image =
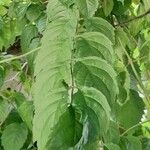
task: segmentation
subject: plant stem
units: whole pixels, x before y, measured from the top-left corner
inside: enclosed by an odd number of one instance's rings
[[[148,121],[141,122],[131,127],[124,132],[120,135],[122,137],[123,136],[133,129],[145,123],[150,122],[150,120],[146,120]]]
[[[39,50],[41,47],[37,47],[39,48],[36,48],[28,52],[18,56],[16,56],[6,59],[0,61],[0,64],[12,61],[13,60],[20,59],[29,55]]]
[[[138,74],[135,68],[132,60],[128,53],[122,44],[121,40],[119,38],[119,41],[123,50],[127,57],[132,69],[135,76],[138,82],[138,83],[142,90],[144,94],[148,104],[150,107],[149,96],[150,95],[148,95],[146,90],[143,84],[143,83],[138,75]]]
[[[70,66],[71,72],[71,105],[73,103],[73,99],[74,91],[74,81],[73,68],[74,63],[73,58],[73,53],[72,51],[71,58]]]
[[[9,79],[3,82],[5,83],[10,82],[14,80],[19,76],[20,72],[20,71],[18,72],[17,72],[14,76]],[[21,68],[21,72],[25,67],[26,67],[27,63],[26,61]]]
[[[123,22],[117,24],[114,26],[124,26],[124,25],[134,21],[142,18],[149,14],[150,14],[150,10],[149,8],[146,12],[140,15],[135,17]]]

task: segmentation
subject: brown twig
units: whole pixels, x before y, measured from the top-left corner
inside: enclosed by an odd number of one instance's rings
[[[129,23],[142,18],[149,14],[150,14],[150,10],[149,8],[146,12],[140,15],[135,17],[123,22],[121,22],[115,25],[116,26],[123,26]]]
[[[135,128],[140,126],[141,125],[146,124],[144,123],[150,122],[150,120],[145,120],[147,121],[141,122],[133,126],[128,129],[123,133],[120,135],[121,137],[124,136],[130,131]]]

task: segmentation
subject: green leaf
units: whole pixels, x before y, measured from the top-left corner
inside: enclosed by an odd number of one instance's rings
[[[25,101],[25,102],[21,104],[19,108],[17,109],[19,114],[20,114],[20,115],[22,119],[27,125],[30,130],[32,130],[32,126],[33,114],[34,109],[33,102],[31,101]]]
[[[0,87],[3,85],[5,77],[5,71],[3,67],[1,65],[0,68]]]
[[[62,115],[59,119],[58,123],[56,125],[54,130],[53,131],[52,135],[47,143],[47,149],[51,149],[60,150],[68,149],[75,146],[79,140],[82,135],[82,124],[81,124],[76,120],[75,115],[74,109],[70,106],[67,111],[62,114]]]
[[[31,4],[28,8],[26,14],[27,18],[31,23],[38,19],[42,12],[42,7],[41,9],[40,5],[36,4]]]
[[[84,15],[86,17],[92,17],[95,13],[98,8],[99,4],[98,0],[77,0],[77,4],[79,8],[79,9],[83,16]]]
[[[46,145],[49,140],[52,136],[52,132],[59,120],[59,117],[66,111],[68,103],[70,102],[67,90],[63,83],[69,84],[71,79],[70,67],[71,55],[71,51],[73,48],[73,38],[76,31],[77,19],[76,8],[69,8],[64,5],[58,0],[51,0],[47,6],[48,18],[49,22],[43,36],[41,50],[39,51],[35,61],[35,71],[36,81],[34,85],[33,92],[34,98],[35,114],[33,124],[33,131],[34,141],[37,141],[38,149],[41,150],[46,150]]]
[[[121,105],[125,103],[129,100],[130,86],[130,77],[128,72],[125,66],[120,62],[118,63],[121,63],[120,68],[121,66],[122,64],[122,68],[123,69],[119,68],[122,70],[118,71],[118,75],[117,79],[118,79],[119,92],[118,97],[118,101]],[[119,64],[118,65],[119,67]]]
[[[96,115],[95,114],[95,113],[91,108],[87,107],[84,111],[83,113],[86,113],[83,124],[83,129],[82,136],[77,146],[75,147],[78,147],[78,150],[81,146],[84,150],[85,147],[85,149],[89,149],[91,148],[96,149],[98,144],[97,141],[99,140],[100,136],[101,136],[99,131],[101,131],[100,128],[99,120],[98,119]],[[92,144],[94,143],[95,145]]]
[[[12,109],[12,110],[9,114],[4,123],[4,127],[5,127],[11,124],[16,123],[22,123],[22,120],[20,116],[16,110]]]
[[[104,150],[121,150],[119,146],[115,144],[111,143],[107,143],[106,145],[105,143],[105,147]]]
[[[86,87],[83,87],[81,90],[84,96],[85,100],[86,103],[89,108],[91,108],[91,110],[93,110],[97,117],[99,121],[100,126],[100,130],[99,133],[101,136],[105,134],[109,127],[110,116],[110,112],[111,110],[106,98],[105,97],[101,92],[91,87],[90,88]]]
[[[143,123],[142,126],[142,130],[144,137],[148,138],[149,140],[150,136],[150,122],[145,122],[147,123]]]
[[[124,28],[119,27],[115,30],[116,40],[118,42],[119,42],[119,38],[120,39],[124,47],[125,46],[129,43],[129,40],[127,34],[123,29]]]
[[[42,14],[38,20],[36,21],[36,25],[38,29],[39,32],[43,32],[45,30],[46,26],[46,19],[47,19],[45,14]]]
[[[31,44],[33,44],[35,39],[37,38],[38,34],[38,30],[36,26],[34,25],[27,25],[23,30],[21,36],[21,47],[23,52],[25,53],[30,51]],[[27,57],[30,70],[33,70],[33,63],[35,54],[32,54]],[[36,45],[34,48],[35,48],[38,46]]]
[[[27,100],[26,99],[24,95],[20,92],[14,92],[12,96],[12,100],[15,101],[15,102],[18,108],[20,105],[22,105],[23,102]]]
[[[111,143],[118,144],[120,140],[120,137],[119,126],[116,122],[112,121],[110,121],[109,129],[105,135],[104,134],[104,139],[105,143]]]
[[[123,0],[114,0],[114,4],[113,13],[114,14],[117,16],[119,16],[122,21],[123,18],[121,17],[125,15],[123,14],[129,9],[132,2],[132,0],[124,0],[124,2],[121,1]]]
[[[18,36],[20,35],[22,30],[25,25],[25,21],[24,19],[20,20],[15,18],[14,19],[10,18],[12,19],[4,19],[4,23],[3,21],[4,24],[2,24],[2,29],[0,31],[0,38],[1,42],[0,47],[4,47],[6,49],[10,47],[10,45],[13,45],[15,41],[17,35]]]
[[[28,6],[29,7],[31,3],[30,1],[22,2],[23,1],[18,1],[16,2],[12,4],[14,5],[10,5],[8,12],[8,15],[12,18],[17,18],[20,22],[23,18],[26,19],[25,17]]]
[[[143,101],[139,96],[139,95],[136,91],[132,90],[130,90],[130,98],[124,105],[120,106],[117,109],[116,107],[117,111],[117,117],[119,122],[120,120],[121,125],[125,127],[125,128],[129,128],[140,122],[143,114],[144,112],[144,105]]]
[[[128,137],[123,137],[121,140],[120,144],[121,150],[142,150],[142,145],[140,139],[138,137],[130,136],[126,136]]]
[[[27,138],[28,131],[25,125],[23,124],[14,123],[9,125],[8,125],[4,130],[2,134],[2,144],[5,150],[20,150],[23,146]]]
[[[122,3],[124,6],[124,0],[117,0],[117,1]]]
[[[4,25],[4,21],[2,17],[0,15],[0,30],[2,30]]]
[[[136,48],[137,47],[137,43],[134,37],[126,27],[124,30],[125,34],[126,33],[129,40],[129,44],[128,42],[127,45],[129,48],[130,50],[131,48],[131,50]]]
[[[75,0],[60,0],[60,2],[61,2],[67,6],[67,7],[71,7],[75,2]]]
[[[141,47],[140,50],[140,62],[144,65],[145,69],[150,70],[150,58],[149,60],[150,56],[150,50],[149,52],[150,44],[150,40],[148,37],[148,41],[147,39]]]
[[[81,123],[82,125],[83,123],[82,137],[81,137],[79,142],[76,144],[75,148],[78,149],[83,149],[90,150],[91,148],[95,150],[99,149],[99,145],[100,131],[102,134],[102,129],[104,132],[104,128],[101,126],[104,122],[105,124],[105,120],[102,120],[102,122],[99,122],[100,119],[101,121],[101,116],[106,117],[106,114],[103,109],[98,103],[92,104],[90,104],[90,101],[87,96],[85,99],[84,94],[82,91],[78,90],[78,92],[74,94],[74,98],[73,105],[76,111],[76,113],[78,113],[80,114],[80,118],[79,119]],[[101,101],[103,99],[98,98],[97,101]],[[93,110],[93,109],[95,105],[96,110]],[[98,114],[94,113],[97,112],[98,112]],[[100,112],[100,116],[98,115]]]
[[[2,99],[2,97],[0,97],[0,124],[1,124],[5,121],[11,110],[11,106],[10,105],[7,101]]]
[[[103,10],[106,17],[110,14],[113,8],[114,4],[113,0],[103,0],[102,5]]]
[[[6,5],[6,6],[10,4],[12,0],[1,0],[0,3],[0,5]]]
[[[11,20],[6,22],[5,23],[3,27],[1,31],[0,29],[0,39],[2,40],[2,44],[4,44],[1,46],[7,48],[11,45],[9,44],[13,44],[15,40],[16,33],[16,29],[17,29],[15,26],[15,20]]]
[[[149,10],[150,9],[150,5],[149,0],[143,0],[145,11],[145,12]],[[150,21],[149,16],[150,18],[150,15],[147,15],[146,17],[147,21]]]
[[[115,35],[113,26],[108,22],[104,19],[103,18],[93,17],[88,19],[87,19],[85,23],[87,30],[88,31],[93,31],[100,32],[106,36],[111,42],[112,40],[113,45],[115,42]]]
[[[138,19],[140,20],[136,20],[130,23],[129,27],[130,33],[134,36],[136,36],[144,27],[143,28],[144,24],[144,19]]]
[[[124,52],[123,47],[126,48],[126,46],[130,49],[135,49],[136,47],[135,39],[134,39],[127,29],[125,30],[122,28],[120,27],[115,30],[116,40],[115,50],[117,55],[119,59],[123,61],[123,56],[125,55]]]
[[[135,48],[137,49],[134,49],[133,53],[133,57],[134,59],[138,58],[140,54],[139,49],[140,48]]]
[[[93,57],[91,56],[92,57],[87,57],[79,59],[77,61],[74,67],[75,80],[78,87],[85,87],[83,86],[93,87],[97,89],[102,92],[107,99],[111,107],[114,102],[115,97],[118,92],[118,88],[116,80],[116,74],[111,65],[109,65],[106,61],[94,56]]]
[[[82,57],[93,56],[97,56],[102,58],[106,60],[110,63],[113,63],[114,61],[114,55],[111,41],[105,36],[102,34],[98,32],[88,32],[78,36],[76,40],[76,57]]]
[[[149,150],[150,146],[150,139],[146,138],[142,140],[142,146],[143,150]]]
[[[137,5],[140,3],[140,0],[132,0],[133,3]]]
[[[125,89],[127,88],[123,86],[125,85],[121,85],[119,82],[119,92],[118,99],[118,103],[121,105],[125,103],[127,103],[125,102],[129,100],[129,89]],[[121,78],[120,80],[122,80]],[[118,78],[119,78],[119,77],[118,76]]]
[[[0,16],[4,16],[7,12],[7,10],[4,6],[0,5]]]
[[[27,52],[29,50],[30,44],[32,41],[32,39],[36,37],[38,33],[38,31],[35,25],[29,25],[25,26],[22,32],[21,39],[21,46],[23,50],[23,52]]]

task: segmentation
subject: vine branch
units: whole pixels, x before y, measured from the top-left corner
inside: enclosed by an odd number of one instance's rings
[[[73,68],[74,61],[73,60],[74,58],[73,53],[72,51],[71,58],[70,66],[71,72],[71,105],[73,103],[73,99],[74,91],[74,81]]]
[[[146,12],[140,15],[135,17],[123,22],[121,22],[115,25],[116,26],[124,26],[124,25],[134,21],[142,18],[149,14],[150,14],[150,10],[149,8]]]
[[[122,137],[123,136],[133,129],[145,123],[150,122],[150,120],[146,120],[146,121],[141,122],[131,127],[124,132],[120,135]]]
[[[13,77],[3,82],[5,83],[10,82],[14,80],[19,76],[20,72],[17,72]],[[26,61],[21,68],[21,71],[26,67],[27,63]]]
[[[122,44],[121,40],[119,38],[119,41],[124,52],[127,57],[132,69],[135,76],[139,85],[141,88],[144,94],[148,104],[149,104],[150,107],[150,105],[149,98],[150,100],[148,93],[147,95],[147,91],[144,86],[143,83],[140,78],[137,72],[133,63],[132,59]]]
[[[18,56],[16,56],[6,59],[0,61],[0,64],[12,61],[18,59],[20,59],[29,55],[39,50],[41,47],[37,47],[39,48],[36,48],[28,52]]]

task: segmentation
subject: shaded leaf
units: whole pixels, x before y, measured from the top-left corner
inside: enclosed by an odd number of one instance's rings
[[[4,129],[4,130],[2,134],[2,144],[5,150],[20,150],[23,146],[23,145],[25,142],[27,138],[28,131],[25,125],[23,124],[14,123],[9,125]]]
[[[31,46],[32,42],[33,44],[35,40],[38,36],[38,30],[36,26],[34,25],[27,25],[23,30],[21,36],[21,46],[23,53],[29,52],[32,47]],[[34,53],[32,54],[27,57],[29,66],[32,71],[33,69],[33,63],[35,54]],[[36,45],[34,48],[35,48],[38,46]]]
[[[93,56],[94,57],[90,56],[92,57],[87,57],[79,59],[78,60],[74,66],[75,80],[78,87],[85,87],[83,86],[93,87],[97,89],[102,92],[107,99],[111,107],[112,105],[116,95],[118,92],[118,88],[116,80],[116,74],[112,67],[105,61],[97,57]]]
[[[119,91],[118,97],[118,101],[121,105],[125,103],[129,100],[130,86],[130,79],[129,74],[127,70],[123,64],[123,68],[124,70],[118,73],[118,78],[117,76],[118,81]]]
[[[12,96],[12,100],[15,101],[15,102],[18,108],[20,105],[22,105],[23,102],[27,100],[26,99],[24,95],[20,92],[14,92]]]
[[[139,95],[136,91],[132,90],[130,90],[130,99],[123,105],[118,107],[117,110],[117,115],[119,122],[120,120],[121,125],[125,127],[125,128],[129,128],[140,122],[143,114],[144,112],[144,105],[143,101],[139,96]]]
[[[41,9],[40,5],[36,4],[31,4],[28,8],[26,14],[28,20],[32,22],[33,22],[37,19],[39,19],[37,18],[41,15],[42,11],[42,7]]]
[[[111,143],[118,144],[120,140],[120,135],[119,126],[116,122],[112,121],[110,121],[110,123],[109,128],[107,132],[104,136],[104,139],[105,143]]]
[[[92,17],[95,13],[97,9],[99,4],[98,1],[99,0],[77,0],[77,4],[81,13],[86,17]]]
[[[87,19],[87,21],[85,23],[86,27],[88,31],[94,31],[103,33],[108,39],[109,37],[110,42],[111,40],[114,45],[115,41],[115,35],[113,26],[108,22],[104,19],[103,18],[94,17]]]
[[[115,144],[111,143],[106,143],[105,146],[104,150],[121,150],[119,146]]]
[[[0,5],[0,16],[4,16],[7,12],[7,10],[4,6]]]
[[[29,25],[25,26],[25,28],[23,30],[21,37],[21,46],[24,52],[27,52],[29,50],[30,44],[31,43],[33,38],[37,36],[38,32],[38,31],[35,25]]]
[[[142,140],[142,146],[143,150],[149,150],[150,146],[150,139],[145,138],[145,139]]]
[[[1,124],[5,121],[11,110],[11,106],[10,105],[7,101],[2,99],[2,97],[0,97],[0,124]]]
[[[80,118],[79,119],[81,123],[82,125],[83,123],[82,137],[81,137],[79,142],[76,144],[75,148],[78,149],[85,149],[87,150],[91,148],[95,150],[97,150],[99,146],[99,143],[100,133],[101,131],[101,134],[103,129],[99,129],[101,128],[101,122],[98,121],[101,119],[101,117],[99,117],[99,120],[95,112],[97,112],[97,110],[95,111],[93,110],[93,106],[89,104],[90,102],[89,100],[84,97],[84,93],[79,90],[78,91],[74,96],[74,100],[73,105],[75,108],[76,112],[80,114]],[[104,112],[102,108],[100,108],[99,112]],[[97,105],[96,103],[95,106]],[[103,115],[102,113],[101,116]]]
[[[24,101],[26,102],[22,103],[18,109],[18,113],[19,113],[23,121],[26,123],[30,130],[32,130],[32,127],[33,113],[34,110],[33,103],[32,101]]]
[[[99,121],[100,126],[100,130],[99,132],[100,136],[104,135],[108,129],[109,127],[110,116],[110,112],[111,110],[106,98],[105,97],[101,92],[91,87],[92,88],[85,87],[81,89],[83,93],[85,100],[86,103],[89,108],[91,108],[97,117]]]
[[[139,138],[138,137],[130,136],[126,136],[128,137],[124,137],[121,139],[120,146],[121,150],[142,150],[142,145]]]
[[[5,71],[3,67],[1,65],[0,68],[0,87],[3,85],[5,77]]]
[[[67,110],[59,119],[59,120],[54,129],[52,135],[47,143],[47,149],[51,149],[60,150],[68,149],[75,146],[77,142],[78,142],[82,135],[82,124],[79,123],[76,119],[74,109],[70,106]]]
[[[114,4],[113,0],[103,0],[102,5],[102,7],[106,17],[110,14],[113,9]]]
[[[113,63],[114,61],[114,55],[113,51],[112,44],[108,38],[102,34],[98,32],[88,32],[78,36],[76,42],[76,58],[78,55],[79,59],[81,57],[93,56],[97,56],[102,58],[106,60],[110,63]]]

